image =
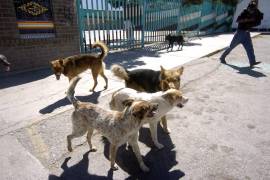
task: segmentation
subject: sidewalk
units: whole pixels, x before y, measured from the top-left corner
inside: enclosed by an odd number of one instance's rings
[[[226,59],[230,65],[221,65],[218,61],[219,54],[193,61],[185,64],[185,71],[182,78],[183,90],[190,100],[184,109],[175,109],[168,114],[169,126],[173,131],[169,136],[159,131],[159,139],[166,146],[163,150],[157,151],[150,140],[147,126],[141,129],[139,143],[146,164],[150,166],[151,172],[147,174],[141,173],[132,151],[125,151],[122,147],[118,154],[117,162],[121,168],[117,171],[112,173],[107,171],[109,167],[108,154],[108,144],[101,142],[100,135],[95,135],[93,140],[98,149],[96,153],[87,153],[88,147],[83,137],[74,141],[75,149],[74,153],[67,153],[65,136],[69,133],[71,125],[69,119],[72,109],[64,94],[68,81],[64,78],[58,81],[47,71],[27,74],[29,82],[22,84],[19,76],[11,77],[12,80],[17,80],[17,86],[11,86],[1,90],[1,98],[5,94],[1,102],[1,120],[3,124],[1,132],[2,136],[1,141],[12,143],[11,139],[15,139],[23,148],[18,147],[22,154],[30,154],[30,159],[40,160],[37,164],[26,164],[21,161],[22,170],[29,172],[27,179],[49,176],[50,180],[61,179],[126,179],[177,179],[181,177],[188,179],[265,179],[270,176],[269,155],[270,150],[269,133],[270,125],[267,118],[270,114],[269,98],[270,86],[269,88],[270,60],[265,58],[269,55],[270,37],[259,37],[253,40],[258,61],[263,61],[262,65],[251,71],[248,67],[248,62],[242,48],[238,48]],[[165,68],[175,67],[182,64],[187,59],[191,60],[196,59],[192,54],[184,56],[185,50],[195,53],[191,50],[194,46],[184,47],[184,52],[159,52],[139,50],[110,55],[106,61],[107,65],[117,62],[129,68],[137,68],[142,66],[146,68],[158,69],[161,61]],[[123,83],[109,75],[110,88],[106,91],[98,92],[92,95],[87,92],[90,86],[91,79],[89,73],[85,73],[76,91],[77,96],[80,100],[94,102],[107,108],[110,94],[116,88],[123,87]],[[209,42],[202,40],[205,53],[200,52],[197,48],[198,58],[213,52],[206,51],[214,47],[218,37],[216,41],[209,38]],[[0,174],[7,172],[19,175],[11,162],[2,168]],[[13,154],[13,148],[7,143],[3,152]],[[225,35],[227,42],[223,41],[224,47],[229,44],[232,35]],[[32,174],[28,170],[36,167],[40,175]],[[11,157],[5,158],[5,153],[0,156],[1,162],[9,161]],[[30,78],[32,74],[41,76],[37,82]],[[7,86],[11,79],[5,79],[3,84]],[[98,85],[98,90],[102,90],[103,83]],[[158,63],[154,66],[150,64],[154,62]],[[24,118],[16,117],[22,114]],[[5,135],[8,131],[10,135]]]

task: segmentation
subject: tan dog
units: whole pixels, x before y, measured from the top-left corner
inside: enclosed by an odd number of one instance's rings
[[[93,78],[94,80],[94,84],[90,91],[94,91],[94,90],[97,85],[97,79],[98,75],[101,75],[104,79],[106,83],[105,87],[103,88],[107,89],[108,84],[108,80],[104,73],[104,66],[105,66],[103,62],[104,58],[107,56],[108,50],[107,46],[103,43],[102,42],[98,42],[93,45],[93,49],[99,47],[102,51],[100,55],[94,54],[86,54],[71,56],[63,59],[59,59],[51,61],[51,66],[57,80],[59,80],[61,75],[62,74],[63,74],[68,77],[69,81],[74,77],[88,69],[91,69]]]
[[[155,145],[158,149],[162,149],[164,147],[163,145],[159,143],[157,136],[157,126],[159,122],[161,117],[165,116],[166,114],[167,113],[175,107],[183,107],[184,105],[188,100],[188,98],[182,95],[181,91],[179,90],[174,89],[170,89],[166,91],[161,91],[154,93],[137,92],[136,90],[129,88],[123,88],[113,93],[112,98],[110,102],[110,109],[120,111],[124,109],[123,102],[128,99],[140,100],[144,100],[149,102],[152,103],[157,103],[159,106],[158,110],[155,116],[148,122],[150,126],[150,130],[152,139]]]
[[[145,122],[148,118],[152,118],[155,114],[159,106],[155,103],[150,103],[146,101],[140,100],[139,101],[127,100],[124,103],[126,107],[123,111],[109,111],[101,108],[91,103],[87,103],[81,102],[75,99],[74,94],[74,89],[76,85],[80,78],[76,76],[71,82],[67,92],[67,96],[73,105],[75,109],[72,115],[72,123],[73,129],[72,134],[67,136],[67,147],[69,151],[72,151],[71,140],[76,137],[79,137],[83,135],[87,132],[87,140],[91,151],[95,150],[91,142],[91,137],[95,128],[97,130],[110,141],[110,156],[111,166],[112,170],[116,170],[115,162],[116,154],[118,147],[127,142],[130,144],[135,154],[140,166],[143,171],[149,171],[149,169],[144,163],[141,156],[138,144],[138,132],[140,128]]]
[[[125,81],[126,87],[134,89],[141,92],[154,93],[160,91],[165,91],[172,88],[173,89],[180,89],[181,77],[183,73],[184,69],[184,67],[173,69],[168,70],[164,68],[163,69],[162,65],[160,71],[156,71],[149,69],[138,69],[130,71],[121,66],[117,65],[113,65],[111,68],[112,73],[116,76]],[[163,117],[161,123],[162,121],[163,130],[167,133],[171,132],[170,131],[167,126],[167,121],[165,116]]]

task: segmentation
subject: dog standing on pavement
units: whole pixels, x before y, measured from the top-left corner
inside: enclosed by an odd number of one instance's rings
[[[149,118],[153,118],[158,108],[158,104],[145,101],[141,100],[132,100],[128,99],[125,101],[123,103],[125,107],[123,111],[109,111],[99,107],[97,105],[90,103],[86,103],[78,101],[74,96],[74,90],[77,83],[80,79],[79,77],[76,77],[71,80],[70,85],[67,91],[67,96],[70,101],[73,105],[75,109],[72,114],[72,124],[73,130],[71,134],[67,136],[67,147],[69,151],[72,151],[71,141],[73,138],[83,136],[87,131],[87,140],[91,151],[94,151],[95,149],[92,145],[91,141],[91,137],[93,133],[94,129],[98,131],[107,138],[110,143],[110,153],[111,169],[116,171],[115,160],[118,147],[127,142],[130,144],[142,170],[145,171],[149,171],[149,169],[144,163],[141,156],[138,144],[138,132],[140,128]]]
[[[104,69],[105,65],[103,61],[105,57],[106,57],[108,52],[108,48],[105,44],[101,42],[98,42],[93,45],[93,49],[99,47],[101,50],[101,54],[99,55],[93,53],[91,54],[85,54],[72,56],[65,58],[54,60],[50,62],[51,64],[52,69],[55,75],[57,80],[59,80],[61,75],[62,74],[63,74],[68,77],[69,81],[74,77],[87,70],[87,69],[91,69],[93,78],[94,80],[94,84],[90,91],[94,91],[94,90],[97,85],[97,79],[98,75],[101,75],[104,79],[106,83],[105,87],[103,88],[107,89],[108,84],[108,80],[104,73]]]
[[[124,80],[125,82],[126,87],[134,89],[140,92],[154,93],[155,92],[161,91],[165,91],[169,89],[180,89],[181,77],[183,73],[185,67],[181,67],[174,69],[169,70],[165,69],[161,66],[161,70],[157,71],[156,71],[149,69],[138,69],[130,71],[119,65],[113,65],[111,68],[112,73],[117,77]],[[170,131],[167,126],[167,121],[165,116],[163,116],[161,121],[163,129],[166,133],[169,133]]]
[[[178,51],[181,46],[181,50],[183,49],[184,39],[185,38],[181,35],[174,34],[170,34],[166,36],[165,39],[168,43],[168,45],[167,52],[171,46],[171,50],[172,52],[173,48],[175,42],[179,45],[178,47]]]
[[[156,114],[151,121],[147,122],[150,126],[150,130],[152,139],[155,145],[158,149],[162,149],[164,147],[163,145],[159,143],[157,136],[157,129],[158,121],[159,123],[161,117],[165,116],[169,111],[173,109],[173,107],[183,107],[183,106],[188,100],[188,98],[184,97],[181,92],[180,90],[172,89],[163,92],[161,91],[155,93],[151,93],[139,92],[133,89],[127,88],[123,88],[113,93],[112,98],[110,102],[110,108],[113,110],[121,111],[126,107],[122,104],[128,99],[141,100],[149,101],[147,102],[153,103],[157,103],[159,108]]]

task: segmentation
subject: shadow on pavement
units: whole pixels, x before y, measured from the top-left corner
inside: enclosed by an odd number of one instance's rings
[[[228,66],[238,71],[239,74],[244,74],[257,78],[263,77],[267,77],[266,75],[260,72],[256,71],[253,71],[255,70],[249,67],[241,67],[229,64],[227,64]]]
[[[43,69],[32,71],[24,72],[16,74],[10,75],[7,74],[2,77],[0,77],[1,81],[0,82],[0,89],[6,88],[19,85],[28,83],[42,79],[43,79],[53,74],[50,68],[45,68],[47,69]]]
[[[145,63],[143,60],[139,60],[140,57],[159,57],[158,53],[153,51],[146,51],[141,49],[137,49],[135,50],[131,50],[127,51],[117,52],[111,54],[105,59],[106,69],[110,69],[111,65],[116,64],[118,64],[123,66],[126,68],[136,68],[134,67],[145,65]]]
[[[107,177],[103,176],[93,175],[89,174],[88,170],[89,164],[89,160],[88,156],[90,152],[90,150],[83,155],[83,159],[78,163],[70,167],[67,166],[68,161],[72,158],[70,157],[66,158],[61,167],[63,170],[63,172],[59,177],[55,175],[49,175],[48,180],[87,180],[91,179],[98,180],[113,179],[109,177],[110,175]]]
[[[174,170],[170,172],[170,169],[175,166],[178,162],[176,160],[176,151],[174,150],[174,146],[170,138],[167,134],[161,132],[159,127],[158,133],[159,137],[159,141],[165,146],[161,151],[156,148],[152,148],[143,158],[146,165],[150,168],[150,172],[144,173],[140,168],[136,158],[131,148],[128,150],[126,150],[125,145],[122,146],[118,149],[116,162],[119,167],[131,176],[126,179],[153,179],[158,180],[171,179],[169,180],[179,179],[186,174],[180,170]],[[149,147],[153,147],[153,144],[151,140],[149,128],[142,127],[140,131],[139,141],[145,144]],[[105,157],[109,160],[109,147],[110,145],[106,138],[103,138],[104,146],[104,153]]]
[[[69,105],[71,104],[67,98],[65,97],[55,102],[54,103],[47,106],[42,109],[40,109],[39,113],[44,114],[50,113],[54,111],[56,109],[64,106]],[[96,91],[98,92],[93,92],[92,94],[85,96],[76,96],[77,99],[83,102],[90,102],[96,104],[98,103],[98,98],[100,95],[102,91]]]
[[[185,42],[184,45],[185,46],[202,46],[202,44],[200,43],[189,42]]]

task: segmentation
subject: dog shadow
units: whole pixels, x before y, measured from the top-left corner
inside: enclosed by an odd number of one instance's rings
[[[64,106],[69,105],[71,104],[69,100],[65,97],[61,99],[43,108],[39,110],[39,113],[43,114],[47,114],[52,112],[56,109]],[[102,91],[96,91],[98,92],[93,92],[92,94],[85,96],[76,96],[77,99],[83,102],[90,102],[96,104],[98,103],[98,99]]]
[[[266,77],[266,75],[260,72],[256,71],[253,69],[249,67],[241,67],[230,64],[227,64],[228,66],[238,71],[239,74],[242,74],[249,75],[249,76],[257,78]]]
[[[118,150],[117,155],[116,162],[119,167],[130,175],[127,179],[153,179],[157,180],[170,179],[179,179],[185,176],[185,173],[180,170],[174,170],[170,172],[170,169],[178,163],[176,160],[176,152],[173,147],[175,147],[170,138],[167,134],[163,133],[160,127],[158,129],[158,138],[161,143],[165,146],[163,149],[159,150],[155,148],[153,143],[151,139],[149,128],[141,127],[140,132],[139,141],[145,144],[147,146],[152,148],[143,158],[146,165],[150,168],[150,172],[144,173],[140,168],[137,160],[133,152],[131,147],[127,151],[125,145],[122,145]],[[109,160],[109,148],[110,144],[105,137],[103,138],[104,146],[104,153],[105,157]]]
[[[189,42],[184,42],[184,46],[201,46],[202,44],[201,43]]]
[[[52,75],[51,69],[49,68],[45,68],[47,69],[42,69],[30,71],[20,73],[16,74],[5,73],[2,78],[2,74],[0,74],[1,81],[0,84],[0,89],[2,89],[7,88],[24,84],[39,80],[43,79],[51,75]]]
[[[83,180],[87,180],[92,179],[99,180],[112,179],[111,174],[112,173],[108,173],[108,177],[89,174],[88,170],[89,166],[89,160],[88,156],[90,152],[91,151],[87,151],[83,156],[82,160],[76,164],[70,167],[69,168],[67,164],[71,157],[66,158],[64,162],[62,163],[61,167],[63,170],[62,174],[59,177],[55,175],[51,174],[49,175],[48,180],[76,180],[74,179]]]

